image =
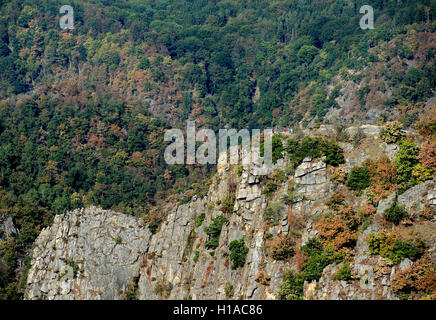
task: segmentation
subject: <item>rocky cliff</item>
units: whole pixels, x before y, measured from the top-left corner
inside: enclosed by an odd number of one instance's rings
[[[115,299],[119,297],[126,291],[135,275],[137,275],[141,266],[143,256],[147,252],[151,234],[141,221],[123,214],[91,207],[87,209],[78,210],[56,217],[52,226],[42,231],[35,243],[33,253],[32,267],[28,276],[27,295],[29,299]]]
[[[258,176],[254,167],[241,168],[220,162],[206,197],[194,196],[189,203],[168,208],[167,217],[153,236],[141,219],[92,207],[57,216],[52,226],[42,231],[35,244],[31,268],[27,282],[27,298],[32,299],[208,299],[277,299],[286,270],[299,270],[300,247],[318,235],[317,222],[332,209],[325,203],[335,194],[343,194],[355,210],[363,210],[367,201],[365,194],[356,195],[347,191],[343,184],[338,182],[324,158],[306,158],[293,170],[289,170],[289,161],[285,158],[277,161],[267,176]],[[397,299],[390,282],[398,273],[411,268],[415,262],[407,258],[395,263],[369,251],[367,237],[386,227],[383,212],[396,201],[407,210],[411,220],[425,208],[434,208],[436,204],[436,191],[435,180],[429,180],[408,190],[397,197],[395,193],[379,201],[378,207],[365,226],[356,231],[355,244],[350,253],[352,278],[346,281],[337,279],[337,274],[345,262],[331,263],[323,269],[320,279],[304,282],[304,298],[309,299]],[[391,159],[395,154],[396,146],[379,141],[379,127],[366,126],[360,129],[364,132],[364,141],[358,149],[347,143],[342,143],[346,161],[338,170],[348,173],[353,166],[362,164],[365,159],[388,155]],[[434,216],[424,221],[414,221],[404,224],[401,233],[418,233],[424,241],[425,251],[433,265],[432,274],[436,263],[436,220]],[[231,242],[242,240],[248,250],[241,264],[235,267]],[[288,238],[294,239],[292,254],[280,257],[274,251],[280,241]],[[222,228],[213,235],[209,228],[219,216],[225,217]],[[266,221],[265,208],[276,205],[272,220]],[[318,134],[328,135],[329,130],[320,127]],[[209,242],[214,235],[217,239],[215,246]],[[275,187],[271,189],[271,181]]]

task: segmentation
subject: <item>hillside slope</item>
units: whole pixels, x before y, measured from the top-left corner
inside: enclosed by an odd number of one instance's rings
[[[321,133],[343,143],[347,153],[353,154],[351,145],[358,145],[364,133],[376,132],[374,125],[386,127],[388,141],[398,142],[382,152],[369,143],[356,149],[349,161],[353,166],[360,165],[359,157],[377,158],[384,152],[391,157],[398,148],[404,151],[398,161],[369,163],[356,171],[356,178],[370,173],[372,181],[361,184],[355,179],[349,183],[356,193],[365,192],[372,207],[395,190],[401,192],[434,177],[436,170],[435,100],[436,80],[436,0],[379,0],[373,2],[375,28],[362,30],[359,25],[361,5],[368,5],[366,0],[73,0],[68,2],[74,10],[74,29],[60,29],[62,0],[0,0],[0,159],[0,299],[23,299],[35,239],[61,215],[79,208],[95,206],[141,219],[153,233],[172,211],[166,207],[189,203],[196,194],[198,199],[208,194],[217,165],[168,165],[164,159],[164,133],[171,128],[185,129],[187,120],[195,120],[197,128],[209,128],[215,131],[225,127],[240,129],[279,127],[292,128],[298,134]],[[303,282],[319,277],[304,272],[295,278],[299,297]],[[333,145],[322,145],[327,149],[327,164],[336,168],[331,162],[337,148]],[[299,155],[290,154],[293,169],[304,161]],[[212,249],[217,241],[209,229],[207,240]],[[333,175],[347,182],[343,170],[337,169]],[[231,198],[224,201],[227,215],[233,203]],[[241,242],[234,242],[234,250],[246,251]],[[298,270],[310,255],[307,251],[297,266]],[[276,203],[266,211],[271,214],[281,207]],[[405,138],[412,138],[413,143],[399,144]],[[315,259],[324,251],[311,251]]]

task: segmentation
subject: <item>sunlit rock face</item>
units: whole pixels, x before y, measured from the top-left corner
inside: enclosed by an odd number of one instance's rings
[[[56,216],[52,226],[43,230],[37,239],[33,251],[32,266],[29,273],[27,283],[27,299],[116,299],[120,298],[139,271],[143,256],[147,252],[151,234],[148,229],[144,227],[142,220],[119,213],[91,207]]]

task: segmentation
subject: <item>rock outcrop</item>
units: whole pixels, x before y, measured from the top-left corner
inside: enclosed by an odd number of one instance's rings
[[[35,242],[35,247],[33,251],[32,266],[28,274],[26,294],[28,299],[119,299],[127,289],[134,277],[138,275],[143,256],[147,252],[151,234],[140,219],[133,218],[120,213],[91,207],[86,209],[79,210],[56,216],[52,226],[43,230]]]
[[[3,215],[0,215],[0,240],[4,240],[9,237],[13,235],[18,233],[18,231],[15,226],[12,219],[9,215],[5,214],[1,214]]]

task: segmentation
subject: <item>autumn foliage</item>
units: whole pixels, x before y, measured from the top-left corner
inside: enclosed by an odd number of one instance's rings
[[[426,116],[415,125],[418,130],[419,134],[428,139],[435,141],[436,139],[436,109],[432,109],[431,111],[430,109],[429,115]]]
[[[433,264],[427,255],[424,255],[411,266],[404,270],[396,272],[391,281],[391,285],[394,292],[403,299],[427,299],[436,300],[436,272]]]
[[[420,161],[420,163],[430,168],[434,171],[436,171],[436,140],[431,141],[430,140],[426,141],[422,144],[418,157]]]
[[[343,249],[344,252],[349,250],[345,248],[353,248],[357,239],[357,229],[360,222],[360,219],[354,210],[350,207],[343,207],[335,214],[333,216],[327,215],[319,219],[315,226],[318,231],[318,236],[324,247],[330,249],[337,251]]]
[[[383,156],[378,160],[366,160],[364,164],[366,166],[370,176],[370,185],[368,194],[372,200],[376,203],[383,198],[391,194],[398,188],[397,181],[397,174],[396,169],[390,162],[387,156]]]

